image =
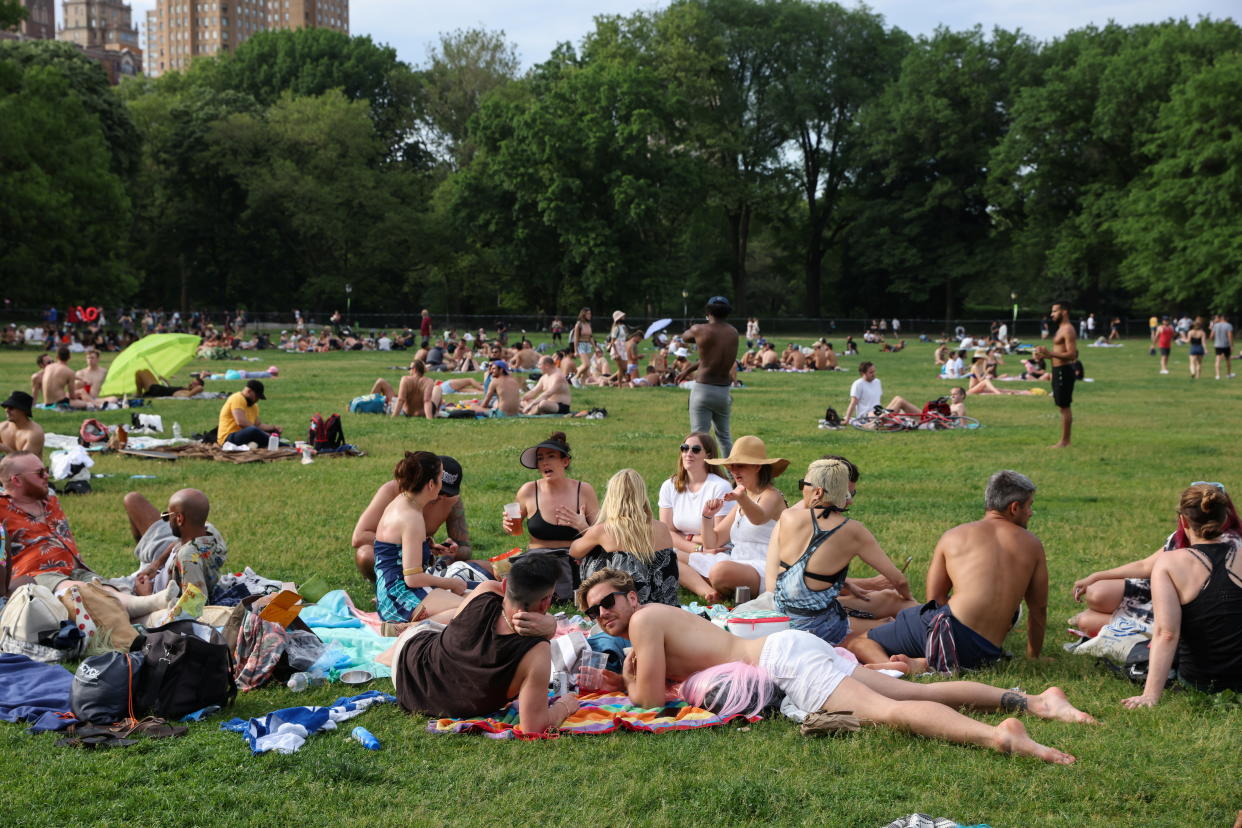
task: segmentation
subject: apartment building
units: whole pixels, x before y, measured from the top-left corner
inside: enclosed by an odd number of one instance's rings
[[[139,32],[132,19],[132,8],[123,0],[65,0],[62,4],[62,20],[57,39],[75,44],[89,57],[100,63],[113,85],[123,77],[141,75],[143,54],[139,44]]]
[[[210,2],[191,2],[187,0],[157,0],[156,8],[147,12],[147,73],[155,77],[166,71],[186,69],[193,58],[204,55],[210,56],[231,51],[256,32],[281,29],[326,28],[349,33],[349,0],[229,0]]]

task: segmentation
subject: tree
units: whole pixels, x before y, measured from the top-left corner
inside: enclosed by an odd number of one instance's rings
[[[468,139],[468,121],[478,110],[485,96],[493,90],[511,82],[517,77],[520,64],[515,45],[505,39],[505,32],[474,28],[440,34],[440,43],[430,51],[428,67],[421,73],[423,116],[428,126],[429,144],[435,147],[442,158],[458,169],[468,163],[473,153],[473,148]]]
[[[1112,227],[1127,254],[1120,268],[1124,282],[1154,306],[1182,303],[1226,312],[1242,306],[1242,116],[1236,104],[1242,97],[1242,54],[1228,53],[1173,90],[1170,101],[1160,109],[1155,133],[1144,151],[1157,160],[1135,180],[1122,200]]]
[[[136,285],[124,260],[131,207],[121,178],[111,169],[113,158],[100,123],[60,67],[22,64],[0,57],[0,239],[0,278],[10,299],[30,305],[46,301],[48,286],[55,285],[60,300],[84,303],[102,303],[127,299]]]
[[[28,10],[21,4],[20,0],[0,0],[0,31],[15,31],[23,20],[28,18]]]

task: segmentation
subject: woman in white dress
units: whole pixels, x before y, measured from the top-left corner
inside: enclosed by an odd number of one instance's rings
[[[659,520],[669,528],[680,565],[679,579],[682,586],[698,595],[709,603],[716,603],[720,597],[705,578],[688,565],[689,555],[704,550],[702,540],[703,512],[708,500],[723,499],[734,488],[719,466],[709,465],[708,461],[719,457],[718,445],[711,434],[693,432],[681,442],[676,472],[661,485],[658,498]],[[734,502],[726,502],[723,507],[726,512],[734,508]],[[724,548],[707,548],[712,553],[729,551]]]
[[[703,510],[702,541],[704,549],[688,555],[688,565],[705,578],[717,593],[732,592],[738,587],[749,587],[753,597],[767,589],[764,576],[769,538],[786,503],[782,494],[771,482],[788,468],[789,461],[782,458],[768,458],[763,441],[759,437],[745,436],[735,441],[728,458],[707,460],[710,465],[725,466],[738,484],[727,495],[707,501]],[[737,506],[726,514],[720,514],[726,501]],[[710,552],[727,544],[733,543],[729,552]]]

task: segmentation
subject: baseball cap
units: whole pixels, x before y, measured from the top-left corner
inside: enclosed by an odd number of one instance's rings
[[[463,474],[461,465],[452,457],[440,454],[439,459],[442,463],[441,494],[448,496],[455,496],[459,494]]]
[[[491,361],[491,366],[500,368],[505,374],[510,374],[510,368],[506,360],[500,359]]]
[[[251,379],[246,382],[245,387],[255,392],[258,400],[262,400],[266,399],[264,386],[262,382],[258,380]]]
[[[731,310],[732,308],[730,301],[724,296],[717,295],[708,299],[706,303],[709,306],[714,305],[721,306],[727,309]]]

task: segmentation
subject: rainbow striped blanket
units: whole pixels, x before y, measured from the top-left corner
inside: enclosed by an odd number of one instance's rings
[[[521,731],[516,701],[489,717],[462,719],[441,718],[428,721],[427,732],[434,734],[457,734],[478,733],[494,739],[551,739],[563,734],[580,735],[609,733],[619,729],[652,733],[661,733],[722,725],[735,718],[743,718],[750,722],[757,721],[759,717],[747,717],[740,714],[725,719],[705,709],[693,707],[679,699],[669,699],[662,708],[642,708],[633,706],[625,693],[587,694],[579,698],[580,708],[563,723],[558,730],[540,734],[528,734]]]

